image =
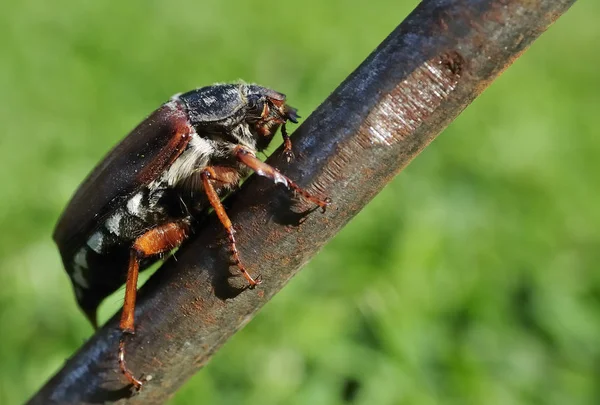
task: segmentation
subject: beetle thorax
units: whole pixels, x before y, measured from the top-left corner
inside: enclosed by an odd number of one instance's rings
[[[160,186],[175,187],[196,174],[205,167],[216,164],[230,157],[235,147],[241,144],[249,150],[255,152],[256,148],[256,139],[252,134],[247,123],[243,122],[238,124],[227,138],[232,137],[238,142],[236,143],[219,134],[215,134],[209,137],[199,135],[194,131],[191,136],[190,141],[185,150],[173,163],[155,183]]]

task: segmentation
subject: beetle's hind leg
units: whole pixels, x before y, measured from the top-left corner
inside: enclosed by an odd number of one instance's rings
[[[148,231],[136,239],[131,250],[126,285],[124,304],[120,322],[120,329],[122,333],[119,344],[118,359],[120,369],[129,382],[136,390],[140,390],[143,384],[141,380],[135,377],[126,365],[125,356],[125,344],[126,336],[134,334],[135,330],[134,325],[134,317],[139,269],[140,263],[144,258],[169,251],[179,246],[188,235],[189,231],[189,222],[181,221],[169,223],[159,226]]]

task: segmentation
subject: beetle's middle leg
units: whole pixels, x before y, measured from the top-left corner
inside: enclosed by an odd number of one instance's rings
[[[159,226],[148,231],[136,239],[131,250],[127,276],[124,303],[123,309],[120,322],[120,328],[122,332],[119,345],[118,360],[120,369],[127,379],[137,390],[141,389],[143,382],[134,376],[132,372],[127,368],[125,360],[125,339],[127,335],[134,334],[135,330],[134,325],[134,317],[137,289],[137,285],[140,263],[144,258],[169,251],[179,246],[187,236],[189,232],[189,224],[185,221],[178,221]]]
[[[233,226],[215,189],[212,182],[222,182],[214,167],[205,167],[200,173],[204,189],[209,201],[221,223],[224,227],[227,233],[230,244],[231,251],[236,265],[251,287],[253,287],[260,283],[260,278],[256,279],[252,278],[241,261],[235,239]]]

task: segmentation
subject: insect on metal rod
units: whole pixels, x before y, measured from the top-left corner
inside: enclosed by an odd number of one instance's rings
[[[272,167],[256,158],[256,153],[265,150],[279,128],[284,140],[284,152],[288,160],[293,157],[292,144],[285,127],[286,121],[297,122],[297,111],[288,105],[283,94],[257,85],[239,84],[219,84],[198,89],[174,97],[154,112],[117,145],[97,166],[79,188],[61,217],[54,233],[67,272],[71,278],[79,306],[95,326],[97,307],[103,299],[125,282],[125,298],[120,324],[122,334],[118,350],[118,365],[128,382],[139,390],[144,383],[126,365],[126,336],[135,333],[134,314],[139,273],[164,254],[179,246],[194,230],[194,215],[212,207],[226,231],[232,255],[236,266],[252,288],[261,282],[260,277],[253,278],[243,264],[236,243],[234,228],[221,202],[221,196],[239,185],[241,179],[253,171],[283,185],[324,210],[330,203],[329,199],[314,196]]]

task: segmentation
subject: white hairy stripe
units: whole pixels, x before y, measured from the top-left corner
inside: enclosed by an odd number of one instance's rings
[[[73,259],[74,264],[83,268],[88,268],[87,257],[87,249],[86,247],[82,247],[75,255]]]
[[[120,227],[119,229],[120,222],[123,217],[123,213],[119,211],[117,211],[117,212],[110,216],[105,222],[105,226],[107,230],[114,234],[118,236],[120,233]]]
[[[143,195],[141,192],[139,192],[132,197],[131,197],[127,203],[127,211],[131,214],[139,217],[140,215],[140,210],[141,202]]]
[[[199,136],[195,133],[193,133],[187,148],[173,163],[166,172],[164,176],[164,179],[169,186],[174,186],[181,181],[191,176],[197,168],[206,166],[209,160],[215,153],[215,148],[210,140]]]
[[[102,252],[102,248],[104,237],[104,235],[100,232],[102,231],[97,231],[91,235],[87,242],[87,245],[94,251],[99,254],[103,253]]]
[[[89,289],[89,284],[88,282],[83,275],[83,268],[77,265],[73,265],[73,272],[71,275],[73,282],[79,286],[85,289]]]

